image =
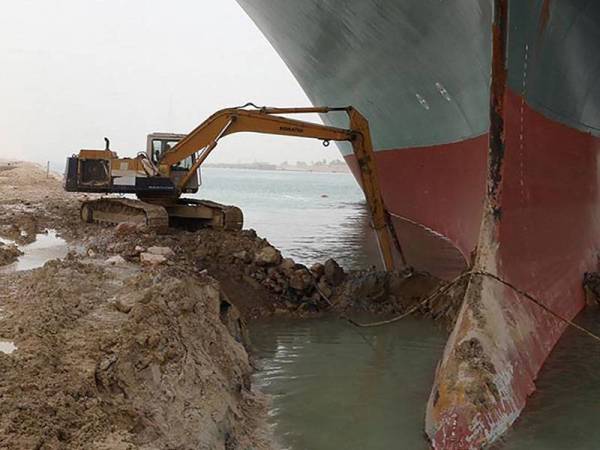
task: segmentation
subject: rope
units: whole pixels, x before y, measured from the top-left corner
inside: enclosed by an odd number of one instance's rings
[[[326,294],[325,295],[318,285],[318,283],[315,277],[311,271],[311,275],[314,281],[314,285],[317,291],[320,295],[323,300],[327,303],[330,308],[333,308],[333,304]],[[355,327],[351,327],[370,348],[376,353],[376,349],[373,343]],[[351,319],[342,314],[339,314],[338,318],[347,322],[352,323]]]
[[[587,335],[600,343],[600,337],[588,329],[579,325],[555,312],[539,301],[534,296],[493,274],[481,271],[469,271],[462,274],[443,286],[437,289],[430,295],[422,301],[408,309],[405,313],[387,320],[367,323],[359,323],[343,315],[339,317],[357,327],[362,328],[384,326],[401,320],[411,315],[426,304],[448,291],[464,278],[472,275],[488,277],[508,287],[550,314],[557,319]],[[330,306],[332,306],[331,302],[321,291],[317,286],[317,290]]]
[[[485,272],[474,271],[473,274],[482,276],[486,276],[495,280],[500,283],[505,285],[516,292],[529,300],[559,320],[576,329],[597,341],[600,342],[600,336],[599,336],[588,329],[558,314],[539,301],[533,296],[527,292],[522,290],[508,282],[493,274]]]
[[[387,320],[362,324],[348,318],[346,319],[353,325],[360,327],[374,327],[386,325],[399,321],[411,315],[430,301],[445,293],[453,287],[464,278],[471,274],[469,271],[460,275],[448,283],[438,288],[426,298],[417,304],[408,309],[405,313]]]

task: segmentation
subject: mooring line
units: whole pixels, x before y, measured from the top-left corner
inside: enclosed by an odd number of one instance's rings
[[[511,283],[502,279],[498,276],[488,272],[474,270],[466,272],[458,276],[448,283],[438,288],[430,295],[422,301],[408,309],[405,313],[387,320],[367,323],[359,323],[344,315],[340,315],[340,318],[357,327],[363,328],[383,326],[399,321],[411,315],[429,302],[448,291],[466,277],[474,275],[488,277],[506,286],[533,303],[557,319],[587,335],[600,343],[600,336],[594,333],[590,330],[560,315],[542,303],[531,294],[515,286]],[[332,302],[317,288],[317,290],[330,306],[333,306]]]
[[[495,280],[500,283],[505,285],[516,292],[529,300],[561,321],[585,334],[599,342],[600,342],[600,337],[585,327],[581,326],[557,313],[539,301],[534,296],[523,290],[504,280],[496,275],[487,272],[473,271],[472,274],[477,275],[486,276]]]
[[[313,278],[315,287],[317,291],[320,295],[326,302],[330,308],[334,308],[333,304],[326,294],[325,295],[318,285],[318,282],[315,277],[311,274]],[[376,349],[373,343],[354,326],[352,328],[369,347],[370,347],[375,353]],[[350,324],[352,324],[351,320],[343,314],[336,314],[338,318]]]

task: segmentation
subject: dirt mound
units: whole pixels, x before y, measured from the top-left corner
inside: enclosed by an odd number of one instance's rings
[[[71,259],[63,262],[52,262],[37,271],[9,276],[10,295],[2,299],[4,317],[0,324],[0,336],[16,341],[18,350],[10,355],[0,354],[0,397],[0,447],[23,448],[234,448],[267,448],[265,442],[255,436],[261,403],[250,390],[249,378],[251,369],[240,335],[233,336],[222,319],[223,311],[234,308],[223,300],[218,283],[209,277],[194,280],[189,274],[170,267],[143,272],[135,267],[104,267]]]

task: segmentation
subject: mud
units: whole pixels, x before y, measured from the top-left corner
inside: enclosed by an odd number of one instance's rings
[[[35,271],[8,276],[9,293],[1,299],[5,317],[0,322],[0,335],[16,342],[18,350],[10,355],[0,355],[0,370],[3,376],[0,382],[0,447],[17,448],[191,448],[269,448],[256,434],[261,427],[258,422],[262,409],[261,399],[249,389],[251,368],[240,336],[233,336],[221,319],[222,301],[218,282],[207,276],[202,279],[190,279],[190,274],[169,266],[145,272],[135,265],[106,266],[87,259],[70,257],[63,261],[54,261]]]
[[[495,367],[490,358],[485,352],[481,343],[477,338],[472,338],[464,341],[456,347],[455,351],[457,360],[465,363],[473,375],[481,379],[481,383],[471,383],[475,387],[466,389],[466,394],[472,403],[481,408],[489,407],[500,400],[500,395],[493,376],[497,373]],[[480,387],[485,385],[487,392]]]
[[[308,316],[366,311],[386,315],[401,313],[419,302],[441,282],[426,274],[408,272],[384,273],[371,270],[346,273],[333,259],[308,267],[292,261],[251,230],[229,232],[202,230],[195,232],[173,229],[161,235],[138,228],[116,229],[84,224],[79,219],[79,205],[87,196],[64,193],[58,179],[34,164],[18,163],[0,171],[0,236],[21,243],[31,242],[39,232],[52,228],[75,249],[62,260],[52,260],[39,269],[0,274],[0,339],[12,340],[18,348],[12,354],[0,354],[0,448],[72,449],[77,448],[141,448],[271,449],[265,421],[265,399],[249,385],[252,368],[245,331],[246,321],[269,315]],[[451,323],[460,305],[449,295],[421,307],[421,313]],[[0,247],[0,257],[11,252]]]
[[[16,245],[12,244],[5,244],[0,241],[0,267],[15,262],[19,256],[23,254]]]

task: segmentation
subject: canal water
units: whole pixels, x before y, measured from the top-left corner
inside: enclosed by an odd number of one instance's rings
[[[265,237],[275,246],[298,262],[309,265],[315,262],[321,262],[333,255],[346,268],[362,268],[379,263],[375,238],[369,227],[368,214],[362,192],[350,173],[329,173],[207,168],[202,171],[203,184],[196,197],[240,206],[244,213],[244,228],[254,228],[260,236]]]
[[[600,344],[577,330],[570,328],[564,334],[543,368],[536,384],[537,390],[529,400],[527,407],[513,428],[496,448],[500,450],[600,450]],[[579,315],[576,321],[600,336],[600,309],[590,308]]]
[[[334,317],[298,321],[268,321],[252,324],[251,337],[259,367],[254,383],[271,396],[270,421],[277,441],[281,448],[293,450],[382,449],[419,450],[428,448],[423,432],[425,407],[437,362],[441,356],[446,338],[445,334],[429,321],[410,318],[391,326],[359,331]],[[364,267],[377,261],[373,239],[363,240],[364,233],[370,233],[361,191],[350,174],[301,173],[250,170],[204,169],[204,186],[198,196],[243,207],[246,224],[298,261],[308,264],[333,256],[347,268]],[[600,450],[600,345],[575,330],[568,330],[548,360],[538,379],[536,393],[532,396],[524,413],[509,433],[493,449],[510,450]],[[600,310],[590,310],[576,320],[600,334]]]

